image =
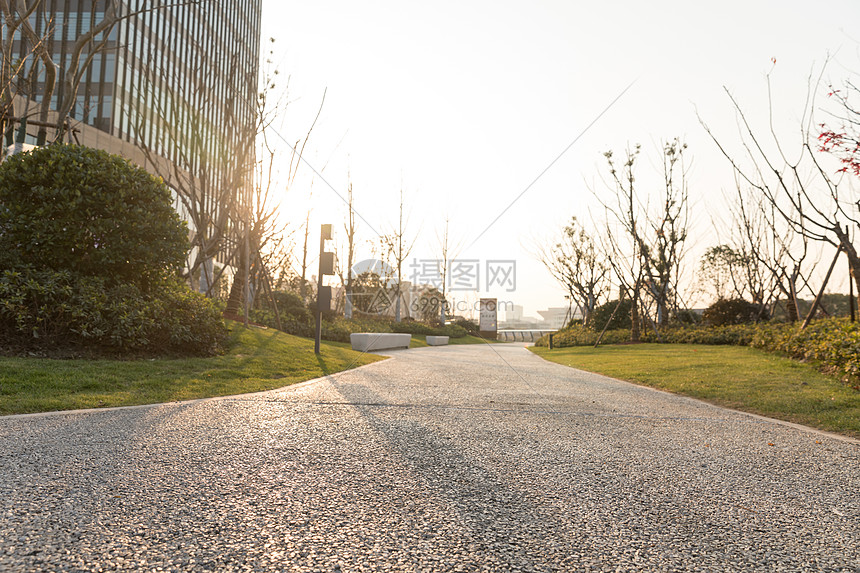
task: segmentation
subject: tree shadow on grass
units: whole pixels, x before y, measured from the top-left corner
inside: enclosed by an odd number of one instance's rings
[[[327,363],[324,357],[320,355],[316,355],[316,359],[319,366],[323,374],[326,376],[338,371],[331,368]]]

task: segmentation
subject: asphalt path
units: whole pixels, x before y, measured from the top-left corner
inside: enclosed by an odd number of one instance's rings
[[[546,362],[515,344],[412,349],[393,353],[391,359],[330,377],[267,393],[143,407],[0,418],[0,571],[558,571],[860,571],[860,446],[857,442],[721,408]]]

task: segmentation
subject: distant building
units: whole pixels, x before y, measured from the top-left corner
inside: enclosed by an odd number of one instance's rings
[[[553,329],[562,329],[572,318],[581,318],[581,314],[577,311],[574,311],[567,307],[553,307],[542,311],[538,311],[538,313],[543,319],[542,328]]]
[[[520,305],[512,305],[512,307],[508,307],[505,314],[505,322],[518,322],[522,320],[524,312],[524,307]]]

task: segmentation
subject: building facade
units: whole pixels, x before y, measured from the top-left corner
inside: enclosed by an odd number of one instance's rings
[[[197,238],[197,255],[215,231],[205,228],[208,224],[235,225],[225,214],[225,209],[240,211],[250,200],[257,99],[262,0],[202,0],[198,2],[176,2],[172,0],[43,0],[27,20],[58,70],[50,104],[51,114],[48,121],[39,113],[46,89],[46,63],[34,47],[33,35],[20,28],[10,36],[3,21],[4,58],[20,63],[13,81],[14,105],[4,110],[7,146],[16,141],[34,145],[47,133],[47,141],[62,140],[97,147],[124,156],[160,176],[178,193],[177,205]],[[67,129],[52,129],[52,125],[66,108]],[[78,40],[99,29],[81,48]],[[221,245],[219,256],[224,259],[225,245]],[[226,236],[232,232],[222,228],[217,231]]]

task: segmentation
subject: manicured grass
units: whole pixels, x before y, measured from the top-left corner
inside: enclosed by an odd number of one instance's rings
[[[234,323],[231,334],[231,349],[226,355],[208,358],[140,360],[128,361],[106,360],[61,360],[0,357],[0,414],[26,413],[84,408],[133,405],[183,400],[269,390],[377,361],[383,357],[351,351],[348,344],[322,342],[320,357],[313,353],[313,340],[296,337],[271,329],[245,328]]]
[[[857,437],[860,437],[860,393],[834,378],[821,373],[813,366],[747,347],[725,346],[659,344],[640,344],[599,347],[578,347],[549,350],[545,348],[530,348],[537,355],[557,363],[701,399],[716,404]]]

